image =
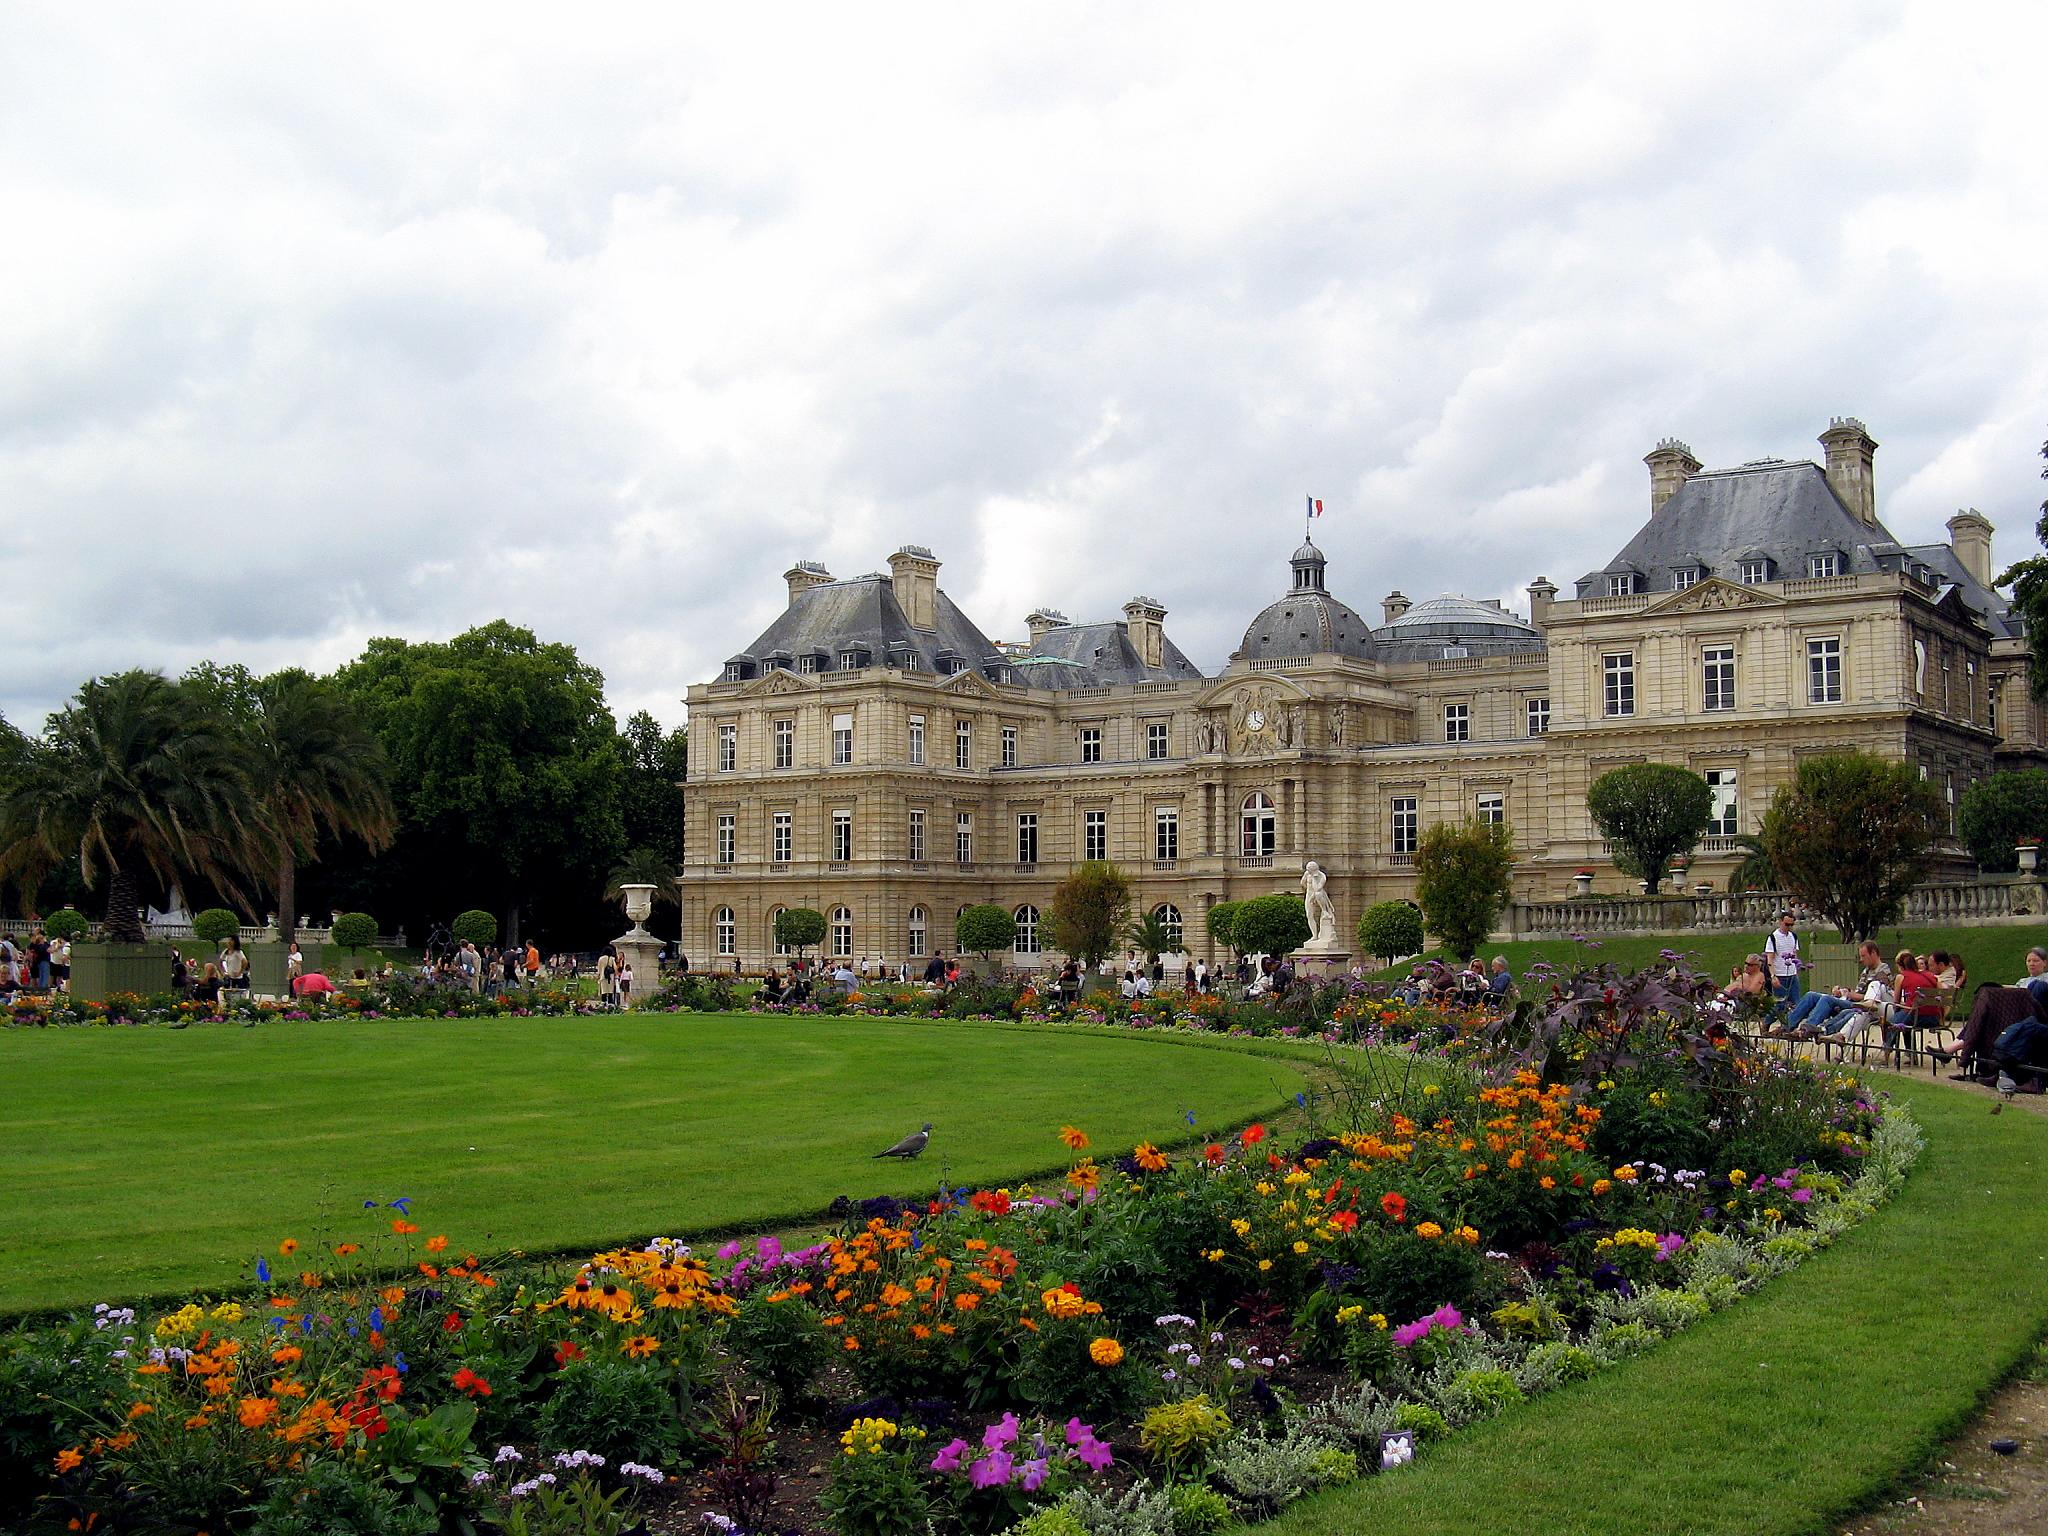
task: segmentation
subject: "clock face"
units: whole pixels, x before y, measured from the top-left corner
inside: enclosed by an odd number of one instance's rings
[[[1262,710],[1254,708],[1246,714],[1246,725],[1249,730],[1255,732],[1262,730],[1265,724],[1265,716]]]

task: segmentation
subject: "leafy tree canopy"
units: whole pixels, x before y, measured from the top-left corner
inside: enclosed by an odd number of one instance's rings
[[[1237,919],[1244,905],[1243,901],[1226,901],[1216,903],[1208,909],[1207,926],[1210,937],[1214,942],[1239,953],[1243,952],[1235,937]]]
[[[800,952],[823,941],[827,927],[825,916],[815,909],[799,907],[786,909],[777,913],[774,925],[774,936],[778,947],[795,949]]]
[[[497,918],[491,912],[480,909],[471,909],[460,912],[449,927],[455,939],[469,942],[479,947],[487,946],[495,942],[498,930]]]
[[[1594,781],[1586,799],[1594,823],[1612,847],[1615,865],[1624,872],[1646,881],[1651,892],[1656,891],[1672,858],[1690,852],[1705,833],[1712,817],[1712,793],[1702,776],[1689,770],[1665,764],[1641,763],[1614,769]]]
[[[1983,871],[2009,873],[2017,868],[2016,843],[2022,836],[2048,840],[2048,771],[2030,769],[1994,773],[1972,785],[1962,796],[1958,808],[1958,834]]]
[[[1793,782],[1778,789],[1765,816],[1760,837],[1786,890],[1796,899],[1829,918],[1845,941],[1865,939],[1900,915],[1908,893],[1925,875],[1941,801],[1911,766],[1857,751],[1809,758],[1799,764]]]
[[[1511,876],[1515,855],[1512,834],[1506,825],[1472,820],[1462,824],[1436,823],[1423,831],[1415,856],[1418,901],[1423,921],[1460,960],[1469,960],[1490,933],[1498,913],[1511,896]]]
[[[375,918],[370,914],[359,912],[342,913],[335,922],[332,931],[332,939],[335,944],[350,950],[358,950],[370,947],[376,941],[378,930]]]
[[[1239,951],[1281,957],[1301,947],[1311,936],[1303,897],[1288,893],[1277,893],[1250,899],[1242,903],[1234,924],[1234,945]]]
[[[2029,638],[2048,636],[2048,556],[2037,555],[2016,563],[1998,577],[1997,584],[2011,588],[2010,609],[2022,620]],[[2037,645],[2030,651],[2029,677],[2032,694],[2038,700],[2048,700],[2048,647]],[[2048,547],[2048,500],[2044,500],[2036,531],[2039,542]],[[2048,460],[2048,442],[2043,442],[2041,456]],[[2048,480],[2048,468],[2043,468],[2042,477]]]
[[[1113,950],[1128,925],[1131,891],[1127,877],[1113,864],[1103,861],[1091,861],[1081,864],[1056,888],[1051,901],[1050,926],[1055,947],[1087,966],[1095,966]]]
[[[1016,924],[1011,912],[991,903],[968,906],[956,918],[956,946],[963,951],[982,954],[986,958],[990,951],[1012,948],[1016,937]]]
[[[194,937],[205,942],[218,945],[239,934],[242,922],[236,912],[224,908],[210,908],[195,915],[191,921]]]
[[[632,849],[651,849],[668,860],[672,868],[680,862],[684,837],[682,784],[687,768],[687,730],[681,727],[665,733],[652,715],[642,709],[628,718],[615,739],[621,762],[621,812],[625,844]]]
[[[1401,956],[1419,954],[1424,946],[1425,931],[1422,913],[1417,907],[1405,901],[1393,900],[1370,905],[1361,916],[1357,931],[1360,948],[1365,953],[1382,958],[1390,963]]]

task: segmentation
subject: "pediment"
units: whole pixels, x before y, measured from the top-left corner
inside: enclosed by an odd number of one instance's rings
[[[1282,699],[1289,703],[1310,701],[1314,696],[1310,691],[1284,674],[1259,672],[1238,674],[1217,680],[1195,700],[1194,708],[1200,709],[1231,705],[1241,698],[1256,694],[1262,697]]]
[[[939,687],[940,692],[994,699],[1001,697],[999,690],[975,670],[965,669],[944,680]]]
[[[741,691],[741,697],[770,697],[817,691],[820,685],[815,677],[808,678],[777,668],[763,677],[749,682]]]
[[[1785,606],[1785,598],[1755,588],[1740,585],[1716,576],[1709,576],[1688,587],[1666,595],[1636,611],[1641,615],[1711,612]]]

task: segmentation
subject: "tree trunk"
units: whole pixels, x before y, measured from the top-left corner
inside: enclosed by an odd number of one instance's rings
[[[517,904],[510,906],[507,924],[506,941],[507,945],[518,944],[520,937],[521,907]]]
[[[140,920],[135,886],[132,878],[122,865],[116,864],[110,868],[106,916],[106,925],[109,939],[115,943],[145,943],[146,935]]]
[[[288,944],[295,935],[297,918],[296,905],[296,867],[293,855],[288,851],[280,856],[276,880],[277,912],[281,939]]]

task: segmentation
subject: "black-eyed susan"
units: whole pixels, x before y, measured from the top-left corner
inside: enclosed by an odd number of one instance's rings
[[[1087,1133],[1072,1125],[1065,1125],[1059,1131],[1060,1139],[1071,1149],[1077,1151],[1086,1149],[1090,1144],[1090,1138]]]
[[[1137,1145],[1133,1154],[1135,1161],[1142,1170],[1154,1173],[1164,1171],[1168,1165],[1168,1158],[1152,1144],[1147,1142]]]
[[[631,1358],[644,1358],[657,1352],[660,1346],[658,1339],[651,1335],[642,1334],[629,1336],[622,1341],[620,1348],[622,1353]]]

